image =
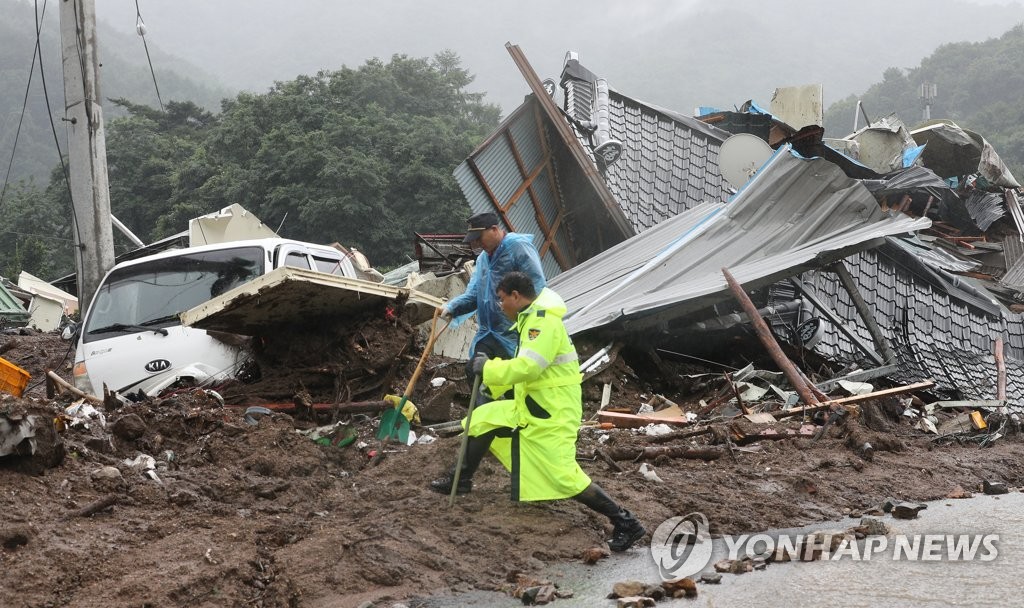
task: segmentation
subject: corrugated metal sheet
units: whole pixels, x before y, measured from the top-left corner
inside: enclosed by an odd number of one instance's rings
[[[965,205],[975,223],[982,232],[987,231],[991,225],[1006,214],[1002,196],[997,194],[974,190],[965,202]]]
[[[535,244],[541,252],[541,260],[546,276],[550,278],[561,272],[561,265],[555,255],[555,249],[545,242],[562,209],[557,190],[551,185],[557,182],[545,141],[541,140],[541,129],[532,103],[527,102],[501,124],[494,134],[465,161],[456,168],[453,174],[473,212],[491,211],[503,218],[506,229],[535,235]],[[573,251],[565,234],[552,235],[567,258],[573,260]],[[524,188],[527,178],[536,174],[529,188]]]
[[[879,194],[925,189],[934,189],[938,191],[949,190],[948,184],[931,170],[921,166],[913,166],[893,173],[879,180],[864,180],[864,185],[870,190]]]
[[[737,280],[749,287],[767,284],[805,267],[829,262],[869,246],[878,238],[928,227],[931,221],[922,218],[890,217],[882,212],[870,192],[827,160],[798,157],[788,145],[781,148],[728,204],[706,204],[681,214],[559,276],[551,285],[570,305],[565,325],[573,334],[628,318],[640,319],[657,313],[661,320],[704,308],[729,296],[721,268],[728,267]]]
[[[1024,257],[1024,242],[1018,237],[1011,235],[1004,239],[1002,243],[1006,268],[1010,268],[1015,265],[1018,260]]]
[[[893,239],[893,243],[908,253],[914,256],[926,264],[934,268],[951,272],[966,272],[973,271],[981,267],[981,263],[972,260],[966,259],[952,251],[937,247],[930,247],[923,244],[915,244],[899,239]]]
[[[1001,279],[1000,284],[1012,289],[1020,291],[1024,291],[1024,257],[1020,257],[1014,265],[1009,268]]]

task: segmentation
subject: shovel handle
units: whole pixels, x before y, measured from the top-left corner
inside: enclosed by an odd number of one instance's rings
[[[466,418],[466,423],[462,438],[456,465],[453,477],[452,487],[449,502],[450,509],[454,505],[459,481],[468,443],[470,424],[473,411],[475,407],[481,382],[481,374],[477,374],[475,378],[469,405]]]
[[[403,399],[406,399],[412,392],[428,357],[439,334],[436,330],[437,319],[440,313],[440,308],[435,308],[434,316],[432,320],[431,331],[427,344],[424,349],[419,360],[416,368],[403,394]]]

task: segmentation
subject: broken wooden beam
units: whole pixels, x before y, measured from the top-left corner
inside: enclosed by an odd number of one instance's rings
[[[804,402],[809,405],[818,403],[818,402],[793,363],[782,351],[767,325],[748,296],[726,267],[721,269],[734,296],[749,317],[758,337],[776,364],[784,374]]]
[[[830,270],[835,273],[854,304],[855,309],[868,330],[877,349],[884,359],[883,364],[893,363],[896,359],[896,355],[881,329],[878,325],[870,308],[864,299],[855,281],[844,263],[840,260],[831,266]]]
[[[995,344],[994,354],[997,376],[997,400],[1005,401],[1006,397],[1006,384],[1007,380],[1002,337],[996,339]]]
[[[390,401],[375,401],[351,402],[337,404],[331,403],[313,403],[309,405],[311,409],[318,412],[337,412],[341,414],[366,413],[375,413],[394,406]],[[295,403],[267,403],[258,405],[272,411],[282,413],[293,413],[298,409]],[[227,407],[247,407],[245,406],[236,406],[232,405]]]
[[[857,403],[883,397],[905,394],[934,387],[936,383],[932,380],[928,380],[909,385],[848,397],[833,400],[813,406],[794,409],[773,413],[776,419],[790,417],[832,408],[839,405]]]

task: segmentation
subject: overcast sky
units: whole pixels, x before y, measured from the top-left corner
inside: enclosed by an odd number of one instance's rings
[[[878,82],[886,66],[913,67],[940,43],[996,37],[1024,19],[1021,3],[977,0],[862,0],[854,4],[797,0],[752,1],[638,0],[627,2],[611,0],[374,0],[138,0],[147,27],[149,44],[197,64],[229,87],[263,92],[276,80],[287,80],[322,69],[359,66],[369,57],[389,58],[397,52],[424,58],[447,48],[456,51],[476,80],[473,89],[487,92],[489,101],[500,103],[507,114],[530,92],[504,47],[506,40],[520,45],[540,77],[558,77],[566,50],[578,51],[583,64],[608,79],[612,87],[640,98],[681,111],[689,111],[694,104],[738,104],[748,98],[768,100],[773,86],[823,82],[826,104]],[[96,0],[98,18],[123,31],[135,31],[135,0]],[[708,91],[719,85],[699,68],[709,57],[735,52],[736,74],[715,75],[733,86],[720,91]],[[773,55],[804,53],[808,63],[789,73],[765,74]],[[730,22],[765,23],[763,40],[733,40],[729,36]],[[920,15],[904,22],[890,23],[893,11]],[[848,60],[820,61],[825,53],[837,53]],[[649,87],[654,80],[686,80]],[[969,15],[961,9],[970,4],[975,12]],[[888,52],[880,59],[868,53]],[[735,11],[722,19],[719,11]]]

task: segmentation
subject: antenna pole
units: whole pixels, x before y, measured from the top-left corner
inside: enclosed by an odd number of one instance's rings
[[[81,309],[86,310],[103,276],[114,264],[113,243],[103,115],[100,99],[94,0],[62,0],[60,4],[60,22],[65,98],[65,111],[69,145],[69,180],[73,210],[73,232],[77,278],[77,292]]]

